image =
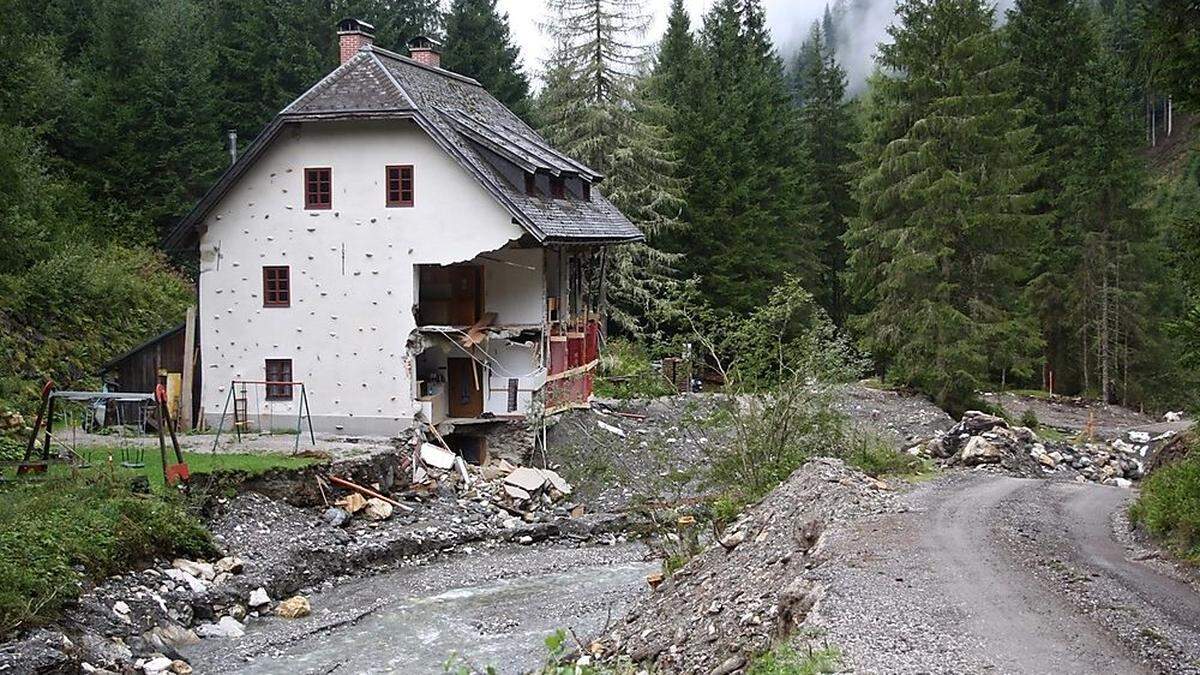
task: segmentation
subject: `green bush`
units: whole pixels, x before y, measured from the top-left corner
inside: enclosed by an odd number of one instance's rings
[[[912,475],[925,471],[925,463],[919,458],[896,449],[885,439],[875,433],[856,431],[847,435],[846,448],[841,456],[846,462],[874,478],[889,475]]]
[[[29,415],[37,407],[39,391],[46,378],[52,378],[63,388],[90,388],[100,385],[94,374],[103,362],[173,325],[182,322],[187,306],[194,300],[190,283],[172,268],[161,254],[142,249],[81,243],[67,246],[25,268],[0,273],[0,353],[6,356],[0,363],[0,410],[13,408]]]
[[[1200,453],[1194,452],[1197,444],[1193,443],[1193,452],[1178,462],[1163,467],[1153,472],[1143,481],[1140,494],[1130,511],[1131,519],[1156,537],[1162,540],[1182,555],[1196,562],[1200,562]]]
[[[1037,430],[1040,426],[1040,422],[1035,411],[1031,408],[1026,408],[1022,413],[1020,417],[1020,425],[1028,428],[1032,430]]]
[[[639,342],[614,336],[607,341],[602,352],[598,377],[596,381],[595,394],[600,397],[620,399],[650,398],[669,395],[676,393],[670,383],[658,372],[654,369],[645,348]]]
[[[778,485],[812,456],[835,455],[844,435],[844,418],[831,407],[829,389],[811,382],[798,372],[790,381],[764,392],[722,395],[719,400],[721,411],[729,420],[732,436],[728,441],[711,445],[709,480],[725,493],[725,497],[739,506],[756,501]]]
[[[156,496],[133,493],[125,481],[93,471],[86,476],[8,485],[0,494],[0,636],[18,628],[41,624],[56,618],[64,605],[77,596],[82,578],[98,580],[155,556],[205,556],[216,553],[206,529],[177,501]]]

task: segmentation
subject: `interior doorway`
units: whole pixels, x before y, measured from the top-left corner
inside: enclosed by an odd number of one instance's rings
[[[478,366],[472,358],[447,358],[447,373],[449,400],[448,405],[449,416],[453,418],[479,418],[483,412],[482,375]]]

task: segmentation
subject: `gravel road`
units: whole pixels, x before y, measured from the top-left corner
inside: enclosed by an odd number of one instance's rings
[[[811,575],[827,586],[827,595],[810,621],[825,631],[820,639],[839,645],[847,653],[848,665],[860,672],[1147,673],[1200,673],[1200,597],[1190,576],[1134,542],[1123,514],[1131,492],[1098,485],[1021,479],[973,473],[947,475],[902,497],[907,509],[862,520],[853,528],[830,534],[826,550],[829,559]]]

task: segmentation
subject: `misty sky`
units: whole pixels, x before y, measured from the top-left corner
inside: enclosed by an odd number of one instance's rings
[[[537,26],[546,14],[544,0],[498,0],[498,7],[509,14],[511,28],[514,39],[521,49],[526,71],[531,74],[539,72],[550,45]],[[765,0],[764,4],[773,35],[778,45],[795,41],[796,37],[807,31],[811,22],[823,12],[826,0]],[[664,30],[670,0],[647,0],[645,4],[648,11],[653,13],[654,21],[650,32],[646,37],[647,42],[657,42]],[[693,28],[698,27],[702,16],[715,0],[685,0],[685,5],[692,19]]]
[[[867,15],[861,19],[838,57],[848,74],[852,91],[859,87],[873,68],[872,58],[877,44],[886,37],[886,29],[893,19],[894,0],[875,0]],[[547,15],[544,0],[498,0],[498,7],[509,15],[512,34],[521,51],[526,72],[536,78],[541,71],[550,44],[537,25]],[[769,25],[778,50],[786,60],[790,59],[796,47],[808,31],[813,21],[822,14],[827,0],[764,0]],[[650,31],[644,38],[647,44],[657,42],[665,29],[669,0],[646,0],[645,5],[654,18]],[[715,0],[684,0],[695,30],[700,26],[702,17]],[[1001,18],[1005,8],[1011,5],[1012,0],[999,0]]]

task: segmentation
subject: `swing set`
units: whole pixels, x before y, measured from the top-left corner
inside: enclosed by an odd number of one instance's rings
[[[105,428],[117,428],[120,464],[123,468],[140,469],[145,467],[145,444],[135,442],[129,427],[144,430],[152,420],[157,427],[165,484],[185,483],[191,478],[176,435],[175,425],[170,413],[165,387],[160,384],[153,393],[90,391],[56,391],[53,381],[47,381],[41,393],[41,404],[22,459],[17,466],[17,475],[46,474],[52,463],[61,462],[77,468],[87,468],[92,464],[91,449],[80,450],[78,432],[90,433]],[[167,432],[170,436],[176,463],[168,463],[165,438]],[[64,426],[69,430],[69,437],[55,431],[55,421],[61,417]],[[116,421],[110,425],[109,414],[110,409]],[[52,456],[51,447],[56,446],[59,452]],[[39,434],[43,440],[38,448]]]
[[[294,433],[295,439],[293,454],[298,454],[301,435],[306,421],[312,445],[316,445],[310,410],[304,383],[291,381],[231,380],[223,410],[213,442],[213,453],[217,452],[219,442],[232,404],[233,410],[232,430],[240,444],[243,436],[256,429],[259,435],[269,435],[274,433],[275,403],[291,403],[293,388],[299,387],[299,395],[296,405],[296,424]],[[252,386],[255,419],[251,422],[250,407],[250,390]],[[264,425],[264,399],[266,403],[266,424]]]

